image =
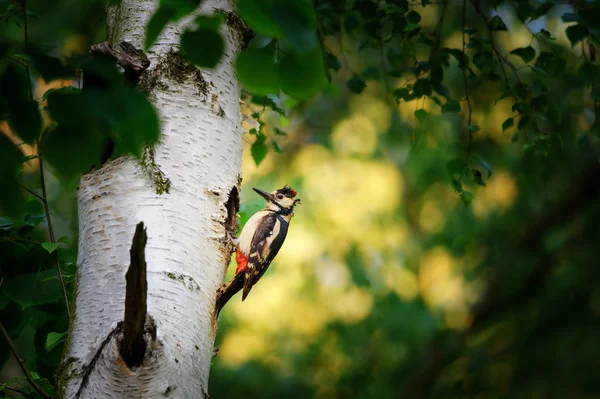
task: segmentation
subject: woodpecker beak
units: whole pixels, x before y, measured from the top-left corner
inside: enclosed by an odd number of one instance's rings
[[[271,193],[267,192],[257,188],[253,188],[254,191],[260,195],[266,200],[269,201],[274,202],[274,199]]]

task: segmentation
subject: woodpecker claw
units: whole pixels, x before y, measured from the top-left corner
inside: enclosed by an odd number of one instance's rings
[[[225,245],[230,245],[231,247],[231,252],[235,252],[238,246],[239,242],[239,238],[236,237],[234,233],[228,231],[226,235],[222,238],[217,240],[221,243]]]
[[[234,246],[232,247],[237,248],[239,244],[239,239],[240,238],[236,237],[235,233],[229,232],[228,231],[229,238],[229,242]]]

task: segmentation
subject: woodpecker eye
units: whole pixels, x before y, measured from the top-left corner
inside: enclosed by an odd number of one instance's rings
[[[277,194],[277,199],[281,199],[279,200],[283,199],[283,195],[281,194]]]

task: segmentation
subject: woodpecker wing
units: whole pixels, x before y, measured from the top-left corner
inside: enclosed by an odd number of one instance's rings
[[[261,277],[267,269],[272,261],[279,251],[285,239],[288,229],[288,222],[280,215],[274,212],[268,212],[260,221],[252,238],[251,247],[251,252],[248,257],[248,262],[245,274],[242,297],[242,301],[246,298],[252,287]]]

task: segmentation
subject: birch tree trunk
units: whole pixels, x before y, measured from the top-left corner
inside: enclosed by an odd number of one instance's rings
[[[239,105],[240,92],[233,66],[234,57],[239,46],[236,32],[226,25],[222,27],[227,49],[216,70],[200,71],[186,63],[178,52],[179,37],[190,19],[167,27],[148,54],[151,64],[139,84],[149,92],[162,122],[162,142],[154,149],[149,149],[141,161],[122,157],[83,177],[79,189],[79,251],[75,309],[59,378],[59,398],[205,398],[216,328],[212,317],[216,290],[222,282],[231,255],[225,241],[227,227],[236,228],[235,214],[239,205],[238,191],[241,166],[241,119]],[[141,366],[130,368],[122,358],[118,349],[124,335],[118,324],[124,320],[126,282],[125,276],[130,263],[130,249],[136,226],[141,220],[146,225],[148,238],[145,254],[147,265],[147,289],[146,350]],[[124,40],[139,48],[143,48],[146,25],[158,5],[158,0],[123,0],[120,6],[110,9],[108,15],[109,39],[113,46]],[[201,13],[231,12],[232,4],[227,0],[204,0]]]

